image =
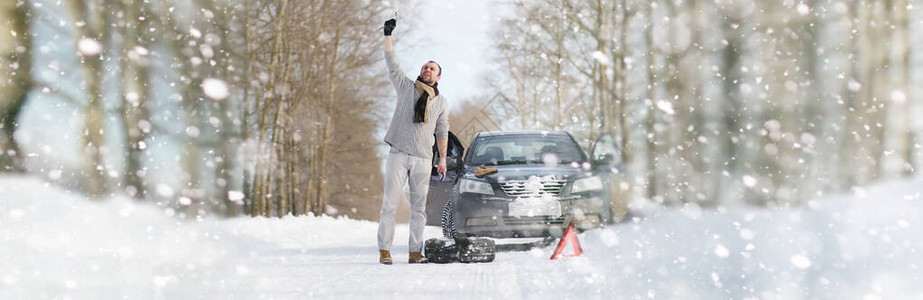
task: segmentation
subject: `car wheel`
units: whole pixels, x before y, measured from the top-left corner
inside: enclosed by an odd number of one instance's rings
[[[453,214],[453,203],[451,200],[446,202],[442,214],[442,228],[444,237],[451,239],[454,239],[457,235]]]

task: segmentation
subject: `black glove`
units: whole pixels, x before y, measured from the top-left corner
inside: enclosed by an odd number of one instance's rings
[[[393,30],[396,26],[396,20],[394,19],[390,19],[386,21],[385,21],[383,29],[384,31],[384,35],[387,36],[391,36]]]

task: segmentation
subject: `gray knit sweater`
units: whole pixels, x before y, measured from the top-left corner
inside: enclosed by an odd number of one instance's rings
[[[448,108],[446,98],[440,94],[429,101],[429,118],[427,123],[414,123],[412,119],[415,101],[420,97],[415,88],[415,81],[408,77],[400,67],[394,51],[385,51],[384,54],[389,73],[389,77],[397,94],[396,103],[390,126],[384,139],[391,147],[416,157],[432,159],[433,153],[434,137],[445,141],[448,136]]]

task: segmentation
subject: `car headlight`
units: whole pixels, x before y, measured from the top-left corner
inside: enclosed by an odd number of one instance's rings
[[[582,178],[574,181],[573,187],[572,189],[572,193],[577,193],[581,192],[588,191],[602,190],[603,186],[601,179],[597,176],[592,176],[590,177]]]
[[[493,190],[489,182],[472,180],[468,179],[462,179],[460,182],[460,192],[465,193],[472,193],[490,195],[494,195]]]

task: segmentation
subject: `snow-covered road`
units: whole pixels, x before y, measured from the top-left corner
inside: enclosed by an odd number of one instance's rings
[[[407,226],[399,224],[393,251],[396,263],[391,266],[378,265],[375,238],[377,223],[327,217],[206,219],[198,221],[177,221],[168,210],[122,198],[95,202],[30,177],[0,177],[0,299],[74,298],[79,299],[140,298],[166,299],[361,298],[404,298],[577,299],[670,298],[693,299],[738,298],[799,299],[803,298],[872,299],[922,298],[923,224],[923,180],[905,180],[854,191],[853,195],[816,200],[803,208],[762,209],[742,208],[701,209],[693,205],[682,208],[647,208],[633,221],[579,234],[583,256],[550,261],[553,246],[528,251],[499,253],[494,263],[406,265]],[[439,236],[439,228],[427,227],[427,236]]]

